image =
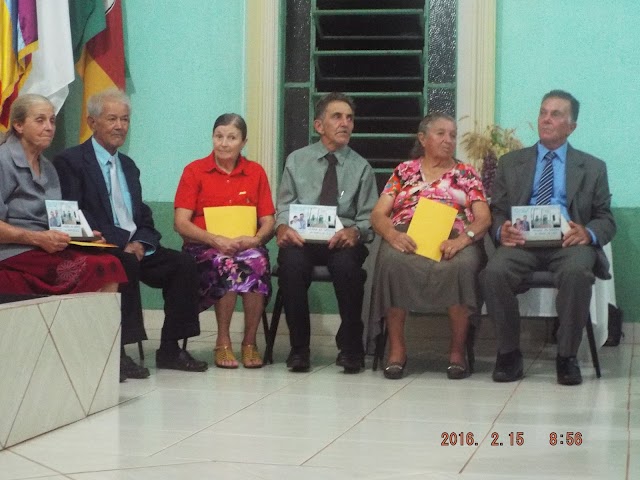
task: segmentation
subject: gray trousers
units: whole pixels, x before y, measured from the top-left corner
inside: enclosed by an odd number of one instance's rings
[[[516,295],[521,292],[522,281],[533,271],[553,271],[555,286],[558,290],[556,305],[559,320],[558,341],[558,354],[562,356],[576,356],[582,337],[582,330],[588,318],[592,288],[595,278],[593,271],[596,258],[595,247],[579,245],[565,248],[523,248],[499,246],[480,276],[480,282],[489,315],[495,323],[498,353],[508,353],[519,347],[520,337],[520,318],[518,301]]]

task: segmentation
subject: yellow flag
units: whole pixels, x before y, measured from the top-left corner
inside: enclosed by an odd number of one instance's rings
[[[407,233],[417,244],[416,254],[421,255],[439,262],[443,253],[439,250],[442,242],[449,238],[457,213],[457,209],[439,202],[425,198],[420,198]]]

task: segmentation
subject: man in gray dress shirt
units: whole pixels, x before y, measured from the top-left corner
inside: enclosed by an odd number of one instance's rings
[[[354,124],[354,105],[350,98],[340,93],[330,93],[316,103],[314,127],[320,136],[320,141],[291,153],[287,159],[277,199],[276,235],[279,252],[278,261],[280,269],[279,285],[283,293],[285,313],[290,332],[291,351],[286,365],[294,371],[308,371],[310,367],[310,318],[307,292],[311,281],[311,272],[315,265],[326,265],[331,273],[341,318],[341,325],[336,337],[339,354],[337,363],[344,367],[345,373],[357,373],[362,369],[364,356],[363,339],[362,305],[366,275],[362,267],[369,250],[363,245],[374,239],[369,218],[378,196],[373,170],[367,161],[348,146]],[[321,205],[319,204],[337,205],[337,214],[344,228],[340,230],[326,243],[309,243],[294,229],[289,226],[289,208],[290,204]],[[327,171],[335,167],[332,198],[326,200]]]

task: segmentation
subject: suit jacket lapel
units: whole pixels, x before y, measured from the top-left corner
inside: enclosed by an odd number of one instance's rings
[[[566,184],[567,208],[570,212],[571,205],[580,185],[582,184],[584,175],[585,173],[583,160],[576,155],[574,149],[569,145],[567,150],[566,167],[565,176],[566,174]]]
[[[113,213],[105,180],[91,143],[91,138],[88,141],[84,143],[84,161],[86,165],[86,171],[93,182],[104,209],[112,223],[114,223]]]
[[[525,149],[519,163],[516,166],[517,170],[516,174],[519,181],[519,196],[517,205],[528,205],[532,195],[533,185],[535,174],[537,155],[537,145],[532,146],[532,147]]]

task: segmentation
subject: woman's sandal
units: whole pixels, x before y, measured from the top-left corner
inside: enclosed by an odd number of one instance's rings
[[[405,359],[404,363],[396,362],[391,362],[387,364],[383,371],[384,377],[388,379],[400,379],[403,377],[405,368],[406,368],[407,360]]]
[[[236,358],[231,348],[231,346],[227,345],[221,345],[214,348],[214,362],[216,367],[220,368],[231,369],[235,369],[239,366]],[[235,362],[235,364],[229,365],[224,362]]]
[[[457,380],[466,378],[471,375],[466,367],[458,363],[451,363],[447,369],[447,375],[448,379]]]
[[[258,350],[257,345],[253,344],[247,345],[241,345],[242,363],[245,368],[260,368],[263,366],[263,362]]]

